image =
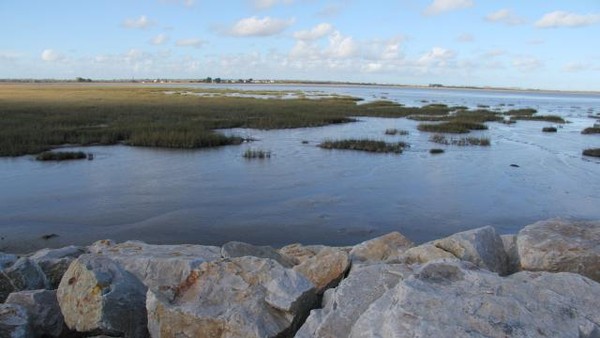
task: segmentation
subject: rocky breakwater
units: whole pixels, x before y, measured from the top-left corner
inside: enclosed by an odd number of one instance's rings
[[[550,220],[528,225],[515,235],[498,235],[493,227],[478,228],[416,246],[400,233],[394,232],[347,248],[294,244],[278,249],[232,241],[220,247],[196,245],[154,245],[133,241],[120,243],[104,240],[87,247],[71,247],[41,251],[21,257],[9,254],[0,255],[0,337],[345,337],[600,337],[600,222],[581,222]]]

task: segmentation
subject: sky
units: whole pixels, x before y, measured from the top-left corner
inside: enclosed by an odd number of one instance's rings
[[[239,0],[0,0],[0,78],[72,79],[79,77],[95,79],[198,79],[205,78],[339,81],[417,85],[436,83],[445,85],[600,91],[600,0]]]

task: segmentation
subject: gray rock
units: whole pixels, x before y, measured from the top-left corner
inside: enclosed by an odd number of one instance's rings
[[[500,235],[507,257],[507,269],[506,273],[510,274],[520,271],[520,261],[517,244],[517,236],[512,234],[508,235]]]
[[[191,271],[203,262],[221,259],[221,248],[214,246],[190,245],[185,244],[179,245],[152,245],[137,241],[129,241],[117,244],[109,240],[101,240],[89,247],[90,252],[96,255],[107,257],[119,263],[123,268],[136,276],[148,287],[156,290],[160,289],[164,291],[172,288],[184,281]]]
[[[28,258],[23,257],[19,259],[11,266],[0,271],[0,301],[3,303],[10,293],[25,290],[29,290],[44,289],[48,287],[48,282],[41,268],[34,262]]]
[[[261,258],[267,258],[275,260],[285,267],[291,267],[296,264],[294,261],[282,255],[270,246],[257,246],[242,242],[232,241],[224,244],[221,248],[221,253],[222,257],[227,258],[250,256]]]
[[[405,251],[401,256],[399,260],[404,263],[409,264],[422,264],[426,263],[430,261],[442,259],[449,259],[460,260],[451,253],[442,249],[441,249],[430,243],[426,243],[421,245],[411,248]]]
[[[401,281],[372,304],[353,325],[349,337],[508,337],[596,337],[600,332],[600,313],[597,301],[600,297],[600,284],[577,274],[565,273],[541,273],[522,272],[506,277],[480,269],[468,262],[444,261],[434,261],[424,265],[411,276]]]
[[[327,290],[324,296],[321,309],[312,310],[307,320],[294,337],[303,338],[321,337],[326,338],[348,337],[354,323],[369,306],[386,292],[412,273],[408,266],[401,264],[375,264],[353,269],[337,288]]]
[[[305,317],[315,301],[314,286],[304,277],[291,269],[286,269],[274,260],[247,256],[203,263],[190,274],[173,295],[150,290],[147,295],[148,327],[152,337],[262,337],[289,336]]]
[[[493,227],[487,226],[484,227],[458,233],[442,239],[430,242],[435,246],[454,255],[458,259],[471,262],[478,266],[493,272],[503,275],[507,273],[507,257],[502,240]]]
[[[71,264],[61,280],[57,293],[58,300],[65,322],[70,329],[80,332],[111,335],[122,335],[128,337],[147,337],[147,318],[145,308],[145,299],[146,287],[132,274],[123,269],[120,265],[110,259],[87,254],[79,257]]]
[[[408,239],[398,232],[392,232],[387,234],[355,245],[350,252],[350,258],[353,263],[377,263],[385,261],[397,261],[402,254],[408,249],[415,245]]]
[[[59,337],[63,332],[66,327],[64,321],[56,296],[56,290],[30,290],[11,293],[6,300],[6,304],[14,304],[22,306],[27,312],[31,320],[30,321],[33,334],[38,337],[44,336],[51,337]]]
[[[18,257],[12,254],[8,254],[6,253],[0,252],[0,270],[2,270],[9,267],[17,261]]]
[[[283,247],[278,250],[279,253],[294,263],[294,265],[300,264],[318,254],[322,250],[329,247],[322,245],[303,245],[298,243],[294,243]]]
[[[517,244],[520,261],[521,269],[533,271],[548,271],[557,272],[562,271],[579,273],[600,283],[600,221],[590,222],[578,222],[555,219],[535,223],[524,228],[517,234]]]
[[[0,304],[0,338],[29,338],[34,337],[30,327],[28,314],[24,308],[15,304]]]
[[[63,275],[66,271],[73,260],[86,252],[85,248],[77,246],[70,246],[57,249],[43,249],[38,251],[28,258],[37,263],[45,274],[52,289],[56,289]]]
[[[343,277],[350,266],[350,260],[347,252],[336,248],[324,248],[312,257],[305,259],[299,264],[293,267],[293,269],[303,275],[316,286],[316,290],[318,294],[322,294],[327,289],[336,285]]]

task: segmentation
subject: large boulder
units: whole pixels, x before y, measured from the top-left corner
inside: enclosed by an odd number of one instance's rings
[[[517,235],[517,245],[521,269],[533,271],[572,272],[579,273],[600,283],[600,221],[590,222],[578,222],[555,219],[535,223],[524,228]]]
[[[107,257],[117,262],[126,270],[138,277],[147,287],[157,290],[171,289],[185,280],[192,270],[204,262],[221,259],[221,248],[214,246],[191,245],[187,244],[175,245],[153,245],[138,241],[129,241],[117,244],[109,240],[101,240],[89,247],[89,251],[95,255]]]
[[[30,257],[31,260],[38,264],[46,276],[48,280],[50,288],[55,289],[57,288],[63,275],[66,271],[73,260],[86,252],[85,248],[77,246],[70,246],[56,249],[43,249],[36,252]]]
[[[320,245],[303,245],[299,243],[294,243],[283,247],[278,250],[279,253],[284,256],[288,259],[294,262],[294,265],[300,264],[313,257],[317,254],[324,249],[329,248],[328,246]],[[344,251],[349,253],[349,250],[345,250],[345,248],[337,248]]]
[[[0,304],[0,337],[5,338],[29,338],[34,337],[29,321],[29,317],[26,311],[22,306],[15,304]]]
[[[570,273],[522,272],[506,277],[480,269],[468,262],[444,261],[433,261],[422,266],[411,276],[401,281],[372,304],[356,321],[348,337],[504,337],[508,336],[527,337],[598,337],[600,333],[600,312],[597,307],[600,296],[600,284],[579,275]]]
[[[39,266],[29,258],[24,257],[19,259],[11,266],[4,269],[0,269],[0,302],[4,302],[10,293],[18,291],[27,290],[44,289],[49,286],[45,275]]]
[[[404,236],[398,232],[392,232],[387,234],[355,245],[350,252],[350,258],[353,263],[377,263],[387,261],[397,261],[402,254],[408,249],[414,246],[412,242]]]
[[[41,337],[60,337],[66,327],[64,321],[56,296],[56,290],[30,290],[11,293],[6,300],[6,304],[14,304],[22,306],[27,312],[31,320],[31,328],[34,336]]]
[[[507,257],[501,237],[496,232],[494,228],[490,226],[479,228],[457,233],[445,238],[431,242],[436,247],[454,255],[458,259],[471,262],[480,267],[503,275],[507,273]]]
[[[64,275],[57,291],[58,302],[66,324],[71,329],[80,332],[131,337],[147,337],[147,318],[145,308],[145,298],[146,288],[137,277],[125,270],[117,263],[108,258],[85,254],[73,261]]]
[[[422,264],[426,263],[430,261],[442,259],[449,259],[460,260],[451,253],[445,250],[441,249],[430,243],[424,243],[424,244],[411,248],[405,251],[400,257],[400,261],[407,264]]]
[[[257,246],[242,242],[232,241],[224,244],[221,248],[221,253],[222,257],[227,258],[250,256],[261,258],[267,258],[275,260],[283,266],[289,268],[296,264],[294,260],[282,255],[276,250],[269,246]]]
[[[292,268],[303,275],[316,286],[317,293],[321,294],[327,289],[336,285],[343,277],[350,266],[350,261],[347,252],[336,248],[330,248],[329,247],[321,250],[312,257],[306,259]]]
[[[151,290],[147,294],[148,327],[152,337],[263,337],[290,336],[309,313],[316,299],[314,287],[305,277],[291,269],[286,269],[274,260],[246,256],[202,263],[198,268],[193,270],[183,283],[179,286],[174,294]]]
[[[377,264],[363,266],[353,269],[337,288],[326,290],[322,303],[322,308],[312,310],[309,317],[297,333],[296,338],[311,338],[315,337],[328,338],[347,337],[350,332],[355,321],[367,310],[370,305],[400,281],[412,273],[408,266],[401,264]]]

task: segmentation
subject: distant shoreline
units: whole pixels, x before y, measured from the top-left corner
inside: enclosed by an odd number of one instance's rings
[[[74,80],[40,79],[0,79],[0,85],[10,85],[21,84],[25,85],[38,84],[71,84],[87,86],[100,85],[157,85],[155,86],[180,84],[187,85],[193,84],[220,85],[224,86],[228,85],[263,86],[292,86],[296,85],[309,86],[326,86],[333,87],[337,86],[376,87],[403,88],[434,90],[462,90],[485,91],[512,92],[539,93],[556,93],[600,95],[600,90],[596,91],[547,89],[523,88],[497,87],[491,87],[438,85],[391,84],[371,83],[349,82],[323,81],[306,81],[284,80],[251,80],[254,82],[239,82],[239,80],[224,80],[220,83],[214,82],[210,83],[196,80],[172,79],[157,80],[151,79],[129,80],[94,80],[87,82],[81,82]]]

